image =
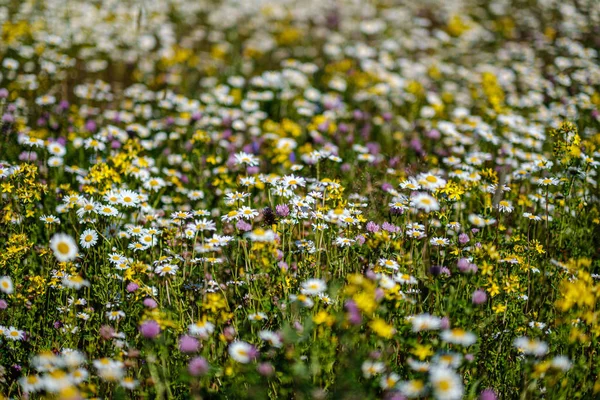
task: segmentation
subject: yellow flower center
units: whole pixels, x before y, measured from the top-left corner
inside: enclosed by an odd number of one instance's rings
[[[449,381],[447,380],[441,380],[438,385],[439,389],[444,392],[449,390],[451,387],[451,385]]]
[[[57,249],[61,254],[68,254],[70,250],[70,249],[69,245],[63,242],[62,242],[58,244]]]

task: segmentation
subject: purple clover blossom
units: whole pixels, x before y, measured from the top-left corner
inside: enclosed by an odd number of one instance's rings
[[[381,149],[381,147],[379,143],[374,142],[370,142],[366,144],[367,149],[368,149],[370,154],[375,155],[379,154]]]
[[[494,390],[488,388],[481,392],[481,393],[479,397],[480,400],[497,400],[497,395]]]
[[[249,223],[243,220],[239,220],[236,224],[236,228],[241,231],[246,232],[252,230],[252,225]]]
[[[154,299],[150,298],[146,298],[145,300],[144,298],[143,304],[148,308],[153,309],[157,307],[158,305],[156,301]]]
[[[237,335],[237,333],[234,327],[230,326],[228,326],[223,330],[223,334],[225,338],[229,341],[233,341]]]
[[[197,377],[203,375],[207,373],[209,369],[209,365],[207,361],[204,357],[195,357],[190,360],[188,367],[188,371],[192,376]]]
[[[13,123],[15,118],[14,117],[12,114],[8,113],[7,113],[2,116],[2,122],[7,123]]]
[[[63,101],[60,101],[59,106],[58,104],[59,111],[63,112],[67,110],[69,107],[69,102],[65,100],[61,100]]]
[[[257,370],[261,376],[272,376],[275,371],[274,366],[270,363],[266,362],[265,363],[261,363],[257,366]]]
[[[279,215],[281,217],[287,217],[289,214],[290,210],[288,205],[284,204],[280,204],[275,207],[275,208],[277,215]]]
[[[387,182],[382,184],[382,189],[384,192],[388,192],[389,190],[393,189],[393,187],[389,182],[388,184]]]
[[[370,269],[366,271],[365,274],[366,277],[371,280],[377,280],[377,274],[372,270]]]
[[[484,290],[478,289],[473,292],[472,297],[472,303],[478,305],[485,303],[487,300],[487,295]]]
[[[323,136],[317,131],[311,131],[311,133],[310,134],[313,140],[316,144],[324,144],[325,140]]]
[[[465,258],[458,259],[457,266],[460,271],[460,272],[465,273],[470,271],[470,264],[469,260]]]
[[[330,125],[329,122],[326,122],[319,124],[317,127],[318,130],[322,132],[326,132],[328,129]]]
[[[133,293],[134,292],[138,289],[139,289],[139,285],[138,284],[134,282],[130,282],[126,287],[126,289],[129,293]]]
[[[387,222],[387,221],[382,224],[381,228],[386,231],[390,233],[396,233],[400,231],[400,228],[394,225]]]
[[[279,268],[284,272],[286,272],[289,268],[288,264],[284,261],[280,261],[278,264]]]
[[[179,350],[184,353],[192,353],[198,351],[200,345],[199,341],[195,338],[191,336],[187,335],[184,335],[180,337],[179,342]]]
[[[139,328],[140,332],[145,338],[152,339],[156,338],[160,333],[160,327],[158,323],[156,321],[152,320],[147,320],[149,321],[144,321],[140,326]]]
[[[440,139],[441,135],[439,131],[435,129],[432,129],[426,133],[427,138],[431,139],[436,140]]]
[[[115,333],[115,329],[108,325],[104,325],[100,327],[99,333],[101,337],[105,340],[109,340],[113,338],[116,332]]]
[[[381,228],[379,225],[372,221],[369,221],[366,225],[366,230],[371,233],[375,233],[379,231]]]
[[[97,125],[95,121],[93,120],[88,120],[85,124],[85,129],[90,132],[95,132],[97,128]]]
[[[410,145],[412,149],[416,152],[420,154],[423,152],[423,148],[422,144],[420,140],[415,138],[410,141]]]
[[[459,243],[463,245],[469,242],[470,240],[469,236],[465,233],[461,233],[459,236]]]
[[[354,300],[347,300],[345,304],[345,307],[348,313],[348,321],[353,325],[360,325],[362,322],[362,318],[359,310]]]
[[[35,161],[39,158],[38,157],[37,153],[33,152],[25,151],[26,152],[22,152],[19,156],[19,160],[24,161]]]
[[[355,239],[359,245],[363,245],[365,242],[365,237],[362,235],[357,235],[355,238]]]

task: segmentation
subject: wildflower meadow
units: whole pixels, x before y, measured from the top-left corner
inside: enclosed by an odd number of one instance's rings
[[[481,399],[600,399],[600,189],[600,0],[0,0],[0,399]]]

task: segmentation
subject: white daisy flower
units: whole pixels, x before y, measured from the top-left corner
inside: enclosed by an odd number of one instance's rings
[[[442,340],[448,343],[457,344],[465,346],[469,346],[476,343],[477,339],[476,335],[463,329],[459,328],[455,328],[451,330],[446,330],[442,332],[440,336]]]
[[[202,320],[188,326],[188,328],[190,335],[204,337],[202,338],[207,338],[213,333],[215,328],[214,324],[206,320]]]
[[[18,329],[12,326],[5,330],[4,334],[6,338],[15,341],[19,341],[24,339],[25,337],[25,332]]]
[[[81,233],[80,238],[79,244],[84,248],[87,249],[96,245],[98,241],[98,235],[96,231],[92,229],[88,229],[84,231]]]
[[[411,198],[410,205],[418,210],[422,210],[428,213],[432,211],[436,211],[439,210],[439,204],[437,200],[429,194],[423,193],[419,193]]]
[[[464,389],[461,377],[452,369],[444,367],[437,366],[431,368],[430,372],[429,381],[432,387],[435,398],[441,400],[457,400],[461,399],[464,393]]]
[[[0,291],[6,294],[12,294],[14,290],[14,288],[12,280],[9,276],[4,276],[0,278]]]
[[[248,363],[254,358],[256,351],[254,347],[248,343],[241,341],[236,341],[231,343],[229,347],[228,351],[231,357],[236,361],[242,363]]]
[[[361,369],[365,378],[369,378],[375,375],[377,375],[383,372],[385,368],[384,364],[380,362],[376,361],[367,360],[362,363]]]
[[[307,295],[317,295],[323,293],[327,288],[325,281],[320,279],[310,279],[302,283],[301,288],[301,293]]]
[[[78,250],[75,240],[70,236],[66,234],[62,233],[56,233],[51,239],[50,243],[50,247],[53,251],[55,256],[59,262],[66,262],[74,260],[77,256]]]

